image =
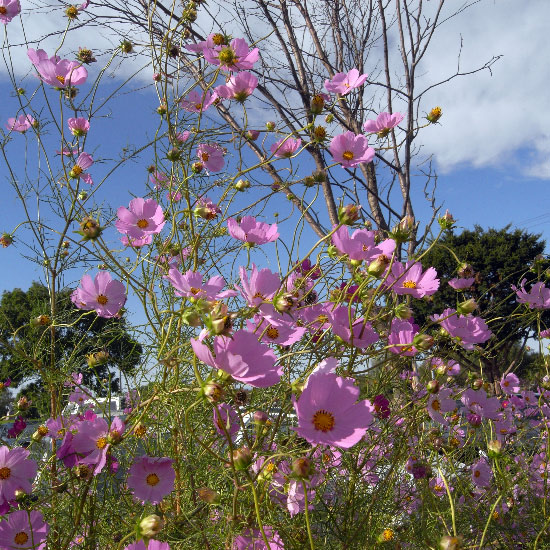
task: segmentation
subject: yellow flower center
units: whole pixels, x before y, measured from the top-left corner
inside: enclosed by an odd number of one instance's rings
[[[105,305],[108,303],[108,299],[105,295],[101,294],[97,296],[96,301],[101,305]]]
[[[481,472],[478,470],[476,470],[474,473],[474,477],[478,478],[479,476],[480,478]]]
[[[71,18],[76,18],[78,15],[78,9],[77,7],[73,5],[74,6],[69,6],[65,12],[68,17]]]
[[[108,442],[106,437],[100,437],[96,442],[96,446],[98,449],[102,449],[105,448]]]
[[[220,45],[224,44],[224,42],[225,40],[223,35],[219,33],[217,33],[212,36],[212,40],[214,44],[219,46]]]
[[[195,295],[201,292],[201,290],[200,289],[195,287],[191,287],[190,290],[193,295]]]
[[[344,153],[342,155],[343,159],[347,161],[353,160],[354,156],[353,152],[349,151],[344,151]]]
[[[322,324],[324,324],[328,322],[328,316],[322,314],[318,316],[317,315],[316,321]]]
[[[439,492],[443,490],[443,486],[439,484],[437,484],[434,486],[434,490],[437,492]]]
[[[14,538],[14,542],[18,545],[22,545],[26,543],[29,539],[28,535],[25,532],[21,531],[16,534]]]
[[[383,540],[385,541],[389,541],[393,540],[394,536],[394,531],[391,529],[385,529],[383,532]]]
[[[417,285],[415,281],[410,280],[403,282],[403,287],[405,288],[416,289],[417,287]]]
[[[321,409],[314,414],[312,421],[314,426],[316,430],[319,430],[325,433],[332,430],[334,428],[335,422],[334,416],[329,412],[323,409]]]
[[[439,411],[441,407],[439,400],[435,399],[434,399],[431,404],[432,409],[436,411]]]
[[[218,58],[220,63],[228,66],[233,65],[237,61],[237,57],[234,50],[230,47],[223,47],[219,53]]]
[[[155,486],[159,483],[160,479],[156,473],[152,473],[146,476],[146,483],[151,486]]]
[[[202,110],[203,105],[201,104],[203,103],[197,103],[193,106],[198,110]]]
[[[253,298],[260,298],[265,301],[266,299],[266,298],[262,293],[258,292],[256,292],[253,296]]]
[[[56,79],[63,85],[65,85],[65,77],[60,75],[55,77],[57,78]]]
[[[207,162],[209,159],[209,154],[207,152],[203,152],[201,155],[201,159],[205,162]]]
[[[270,339],[275,339],[279,337],[279,332],[275,327],[271,326],[267,329],[266,334]]]
[[[72,169],[71,171],[75,178],[82,174],[83,170],[79,165],[75,165]]]
[[[274,464],[270,462],[265,468],[266,472],[269,473],[275,473],[277,472],[277,468]]]
[[[11,475],[11,469],[7,467],[4,467],[0,468],[0,480],[4,480],[9,478]]]
[[[140,229],[144,229],[148,227],[149,226],[149,222],[145,219],[141,219],[137,221],[137,225]]]
[[[3,6],[0,6],[0,15],[5,15],[7,12],[7,8]]]

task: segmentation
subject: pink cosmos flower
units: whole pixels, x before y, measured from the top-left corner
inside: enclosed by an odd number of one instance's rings
[[[258,221],[253,216],[244,216],[240,223],[232,218],[227,219],[227,224],[229,235],[244,242],[258,245],[262,245],[276,240],[279,236],[277,229],[277,224],[270,225],[266,223]]]
[[[71,132],[74,136],[79,137],[84,136],[89,131],[90,125],[89,121],[85,118],[81,117],[76,118],[70,118],[66,121]]]
[[[11,21],[15,17],[20,13],[21,9],[19,0],[0,0],[0,22],[4,23],[5,25]]]
[[[500,385],[504,393],[508,395],[512,395],[516,393],[519,393],[520,389],[520,385],[518,377],[514,373],[509,373],[501,380]]]
[[[447,491],[444,480],[440,477],[436,477],[431,479],[429,483],[430,488],[436,496],[441,497],[445,496],[447,493]],[[449,486],[449,490],[452,492],[453,488]]]
[[[15,490],[22,489],[26,494],[30,494],[32,490],[31,482],[35,477],[37,473],[37,466],[35,461],[28,458],[30,454],[29,451],[20,447],[16,447],[10,450],[6,445],[0,448],[0,507],[15,499]]]
[[[358,348],[363,349],[375,343],[379,338],[378,334],[374,331],[370,322],[366,322],[363,318],[355,319],[355,311],[352,307],[351,310],[346,306],[339,306],[330,312],[329,319],[334,333],[344,341]],[[351,314],[351,328],[350,325],[350,312]]]
[[[336,93],[342,95],[348,94],[351,90],[360,87],[366,80],[369,74],[364,74],[360,75],[358,69],[354,68],[347,73],[338,73],[330,80],[325,80],[325,89],[331,93]]]
[[[301,139],[294,139],[290,137],[282,138],[271,145],[270,149],[273,155],[277,158],[289,158],[293,156],[296,151],[300,148],[301,144]]]
[[[229,45],[223,45],[211,47],[205,47],[203,50],[204,57],[208,62],[228,71],[240,71],[252,69],[259,56],[259,51],[257,47],[251,50],[245,40],[241,38],[236,38],[231,41]]]
[[[244,266],[239,267],[240,278],[242,286],[240,290],[243,297],[249,306],[255,307],[264,302],[270,301],[274,297],[280,286],[281,282],[279,275],[270,271],[269,269],[265,268],[258,270],[255,264],[252,264],[251,273],[249,277]]]
[[[43,82],[57,88],[64,88],[67,86],[77,86],[82,84],[86,81],[88,74],[87,70],[79,62],[75,61],[62,60],[57,56],[48,57],[47,53],[43,50],[36,50],[29,48],[27,53],[29,58],[37,70]]]
[[[539,333],[540,338],[550,338],[550,329],[547,329],[540,331],[540,335]]]
[[[175,134],[175,138],[176,140],[179,144],[183,144],[188,139],[191,134],[191,132],[189,131],[185,131],[183,132],[179,132]]]
[[[525,288],[526,279],[522,279],[520,289],[512,285],[512,290],[517,293],[517,302],[527,304],[532,309],[550,309],[550,289],[545,286],[543,282],[538,282],[532,285],[531,289],[528,293]]]
[[[90,185],[93,185],[93,181],[90,175],[85,172],[94,162],[92,156],[87,153],[81,152],[75,164],[69,172],[69,176],[72,178],[77,179],[81,178],[84,182]]]
[[[452,338],[458,338],[462,347],[469,350],[473,349],[474,345],[485,342],[493,335],[482,318],[470,315],[457,315],[455,309],[446,308],[441,315],[432,315],[430,318],[434,321],[439,322],[442,328],[446,330]]]
[[[217,93],[212,94],[208,91],[204,92],[198,92],[194,90],[188,94],[187,98],[181,100],[179,104],[183,109],[189,112],[199,113],[207,110],[214,102],[218,97]]]
[[[219,434],[225,437],[227,433],[231,437],[235,435],[240,429],[240,424],[239,417],[233,408],[229,405],[225,403],[219,403],[214,406],[213,411],[213,423],[216,430]]]
[[[153,504],[159,504],[165,496],[169,494],[174,490],[175,472],[173,466],[173,460],[166,457],[156,457],[142,456],[135,459],[128,471],[128,476],[127,483],[136,498],[143,501],[147,501]]]
[[[427,269],[423,274],[422,269],[422,264],[419,262],[408,261],[404,266],[400,261],[393,264],[391,272],[388,276],[384,284],[388,288],[389,288],[398,295],[410,295],[416,298],[420,298],[435,294],[439,287],[439,281],[435,268],[431,267]]]
[[[264,531],[269,542],[269,547],[266,546],[261,533],[259,529],[247,530],[241,535],[237,536],[234,541],[232,550],[284,550],[284,544],[277,531],[267,525],[263,525]]]
[[[138,238],[132,238],[125,235],[121,237],[121,241],[124,246],[137,249],[138,248],[152,244],[152,236],[148,235]]]
[[[168,543],[159,541],[154,539],[149,539],[147,548],[142,538],[138,542],[130,544],[131,545],[126,546],[124,550],[170,550],[170,547]]]
[[[163,211],[159,204],[153,199],[145,199],[137,197],[131,200],[129,205],[130,209],[120,206],[117,211],[118,220],[114,223],[118,231],[133,239],[140,239],[146,236],[160,233],[165,223]]]
[[[417,354],[418,350],[413,345],[413,341],[419,329],[418,325],[414,324],[407,320],[402,320],[394,318],[391,324],[391,331],[388,337],[388,345],[390,345],[389,351],[396,354],[411,357]]]
[[[446,426],[448,421],[443,417],[442,413],[450,412],[456,410],[456,402],[450,398],[452,390],[448,388],[443,388],[439,390],[437,394],[430,394],[427,405],[427,411],[432,420]]]
[[[273,351],[265,344],[258,342],[257,336],[245,330],[237,330],[232,337],[217,336],[214,342],[215,357],[206,345],[195,339],[190,340],[194,353],[201,361],[214,368],[223,370],[239,381],[255,387],[267,387],[275,385],[279,382],[283,370],[282,366],[275,367],[277,358]]]
[[[293,396],[293,402],[298,418],[298,426],[295,431],[313,445],[321,444],[345,448],[350,448],[360,441],[365,434],[373,418],[370,409],[370,404],[365,400],[356,403],[359,393],[359,388],[355,386],[351,379],[345,379],[329,373],[315,375],[310,378],[306,387],[297,401]]]
[[[470,413],[477,415],[481,418],[485,418],[493,420],[497,420],[499,411],[501,407],[499,400],[496,398],[488,398],[486,393],[483,389],[477,390],[473,390],[472,388],[468,388],[461,396],[461,401]]]
[[[383,255],[390,259],[395,249],[395,241],[391,239],[387,239],[381,242],[376,246],[375,241],[376,231],[369,231],[365,229],[359,229],[354,231],[350,237],[347,226],[341,226],[332,234],[332,242],[337,249],[342,254],[347,254],[350,259],[355,260],[363,260],[370,262],[378,258]]]
[[[475,276],[470,278],[454,278],[448,281],[448,283],[453,289],[458,290],[463,290],[469,288],[473,285],[475,281]]]
[[[377,133],[379,137],[385,137],[391,129],[396,127],[403,119],[404,115],[400,113],[395,113],[391,114],[387,112],[383,112],[378,115],[376,120],[367,120],[363,126],[364,131],[368,133]]]
[[[49,531],[49,526],[44,520],[42,513],[38,511],[17,510],[8,515],[5,521],[0,522],[0,547],[7,550],[12,550],[40,548],[40,546],[45,540]]]
[[[16,118],[8,118],[7,122],[6,127],[9,131],[13,131],[21,133],[25,132],[36,122],[34,118],[30,115],[23,115],[23,114]],[[0,0],[1,4],[2,0]]]
[[[246,72],[242,72],[232,76],[225,85],[216,86],[215,91],[219,97],[226,99],[233,99],[239,102],[244,102],[255,90],[258,84],[258,79],[253,74]]]
[[[200,197],[197,201],[194,210],[195,215],[207,220],[212,220],[216,218],[219,213],[221,213],[221,210],[217,204],[207,197]]]
[[[266,319],[260,315],[256,315],[253,322],[247,320],[247,327],[250,331],[260,335],[263,342],[286,346],[290,346],[299,341],[306,331],[305,327],[297,327],[294,323],[274,314]]]
[[[174,288],[177,296],[200,299],[201,298],[212,301],[217,299],[221,290],[226,283],[222,276],[217,275],[210,278],[207,283],[203,283],[203,274],[189,270],[183,275],[175,268],[171,268],[166,278]]]
[[[482,458],[472,465],[472,474],[471,478],[474,485],[478,487],[487,487],[490,483],[493,476],[493,473],[491,468],[485,459]]]
[[[109,273],[105,271],[101,271],[96,275],[94,281],[88,273],[82,277],[80,286],[71,295],[71,299],[77,308],[87,310],[95,310],[98,316],[108,318],[115,317],[124,305],[126,300],[125,289],[124,284],[117,280],[112,279]]]
[[[329,150],[335,162],[340,163],[342,167],[347,168],[357,166],[358,164],[371,162],[374,157],[375,153],[374,149],[369,147],[367,138],[363,135],[357,135],[350,131],[336,136],[331,141]]]
[[[223,169],[225,163],[223,150],[216,144],[201,143],[197,149],[197,155],[205,169],[209,172],[217,172]]]
[[[150,176],[149,178],[151,182],[155,187],[157,189],[166,187],[169,185],[170,181],[167,175],[161,172],[155,170]]]

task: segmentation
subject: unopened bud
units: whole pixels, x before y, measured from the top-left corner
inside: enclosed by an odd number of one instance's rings
[[[99,350],[101,351],[94,352],[86,356],[88,366],[91,368],[106,364],[109,361],[110,355],[107,351],[103,350]]]
[[[496,458],[502,455],[503,447],[503,445],[501,441],[497,440],[492,440],[488,442],[487,446],[488,452],[488,456],[491,458]]]
[[[269,419],[268,415],[263,411],[259,410],[258,410],[254,412],[253,421],[254,423],[259,425],[263,425],[267,423]]]
[[[483,381],[482,379],[476,379],[472,382],[472,386],[474,390],[478,390],[483,387],[484,382]]]
[[[439,392],[440,386],[440,385],[438,381],[434,379],[429,381],[426,387],[427,391],[432,394],[436,394]]]
[[[367,273],[370,275],[378,278],[385,272],[390,263],[390,258],[383,254],[380,255],[380,256],[371,262],[367,268]]]
[[[441,107],[437,106],[431,109],[431,110],[426,117],[427,119],[430,123],[434,123],[438,122],[442,115],[442,111]]]
[[[239,179],[235,184],[235,189],[237,189],[239,191],[244,191],[244,190],[249,188],[250,187],[250,183],[249,180]]]
[[[257,130],[247,130],[245,137],[249,140],[253,141],[257,140],[260,134],[261,133]]]
[[[398,319],[404,320],[408,320],[412,318],[413,314],[413,312],[411,308],[405,304],[401,303],[396,306],[394,311],[395,315]]]
[[[267,121],[265,126],[267,131],[271,131],[275,130],[276,125],[275,122],[271,121]]]
[[[133,45],[130,41],[126,40],[123,40],[120,45],[120,48],[123,53],[128,54],[132,52],[133,50]]]
[[[196,161],[198,162],[194,162],[191,167],[193,173],[197,174],[201,173],[204,168],[204,165],[200,162]]]
[[[169,161],[174,162],[178,162],[181,158],[181,152],[178,148],[174,147],[168,151],[166,157]]]
[[[51,323],[51,318],[47,315],[43,314],[36,317],[31,320],[31,326],[35,328],[41,326],[49,326]]]
[[[214,490],[206,487],[197,489],[198,496],[202,501],[207,503],[216,505],[220,503],[221,499],[220,495]]]
[[[471,313],[477,309],[478,305],[474,299],[468,299],[468,300],[461,302],[457,307],[457,312],[462,315],[467,315]]]
[[[350,225],[357,221],[359,218],[359,214],[361,205],[352,204],[339,207],[338,214],[338,219],[341,224]]]
[[[25,396],[23,396],[18,399],[16,406],[17,410],[23,412],[28,410],[29,409],[32,402]]]
[[[334,116],[332,113],[328,113],[325,118],[325,122],[329,124],[334,120]]]
[[[31,438],[32,440],[37,442],[41,441],[43,437],[45,437],[48,433],[48,429],[46,426],[42,425],[43,426],[39,426],[37,430],[32,434]]]
[[[220,384],[210,381],[205,383],[202,389],[203,394],[207,400],[213,403],[220,402],[224,395],[223,387]]]
[[[146,517],[140,522],[139,526],[140,534],[144,537],[148,538],[152,538],[161,531],[164,526],[163,520],[157,515],[153,514]]]
[[[15,490],[15,500],[18,502],[22,502],[27,495],[27,494],[23,489],[19,488]]]
[[[550,388],[550,377],[549,375],[545,375],[542,380],[541,385],[544,389],[549,390]]]
[[[318,94],[314,96],[313,97],[311,101],[310,108],[312,114],[317,115],[321,113],[324,107],[325,103],[325,101],[322,95]]]
[[[380,543],[389,542],[395,539],[395,534],[393,530],[389,528],[387,528],[383,530],[383,531],[378,537],[378,542]]]
[[[7,233],[3,233],[0,237],[0,244],[5,248],[9,246],[13,243],[14,239],[13,236]]]
[[[456,222],[456,221],[447,209],[445,213],[446,214],[444,214],[438,218],[438,222],[442,230],[448,230],[452,228]]]
[[[84,217],[80,223],[80,231],[77,232],[86,240],[92,240],[97,239],[101,235],[103,228],[100,226],[99,221],[94,219],[90,217]]]
[[[418,350],[423,351],[429,350],[434,344],[434,338],[424,333],[416,335],[413,340],[413,346],[417,348]]]
[[[289,293],[285,293],[277,296],[274,301],[274,305],[275,309],[281,313],[288,312],[296,303],[295,298]]]
[[[462,537],[444,536],[440,541],[439,546],[440,550],[460,550],[462,547]]]
[[[241,471],[248,469],[248,468],[252,462],[252,453],[248,447],[241,447],[241,448],[234,450],[232,454],[233,458],[233,462],[236,470]]]
[[[312,472],[313,466],[311,460],[305,457],[301,457],[294,460],[292,464],[292,471],[295,476],[301,478],[307,478]]]
[[[199,313],[191,309],[187,309],[189,310],[184,311],[182,315],[182,322],[189,326],[197,327],[203,325],[202,319]]]

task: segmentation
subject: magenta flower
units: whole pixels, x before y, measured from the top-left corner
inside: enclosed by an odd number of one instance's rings
[[[85,172],[94,162],[92,156],[87,153],[81,152],[75,164],[69,172],[69,176],[72,178],[77,179],[81,178],[84,182],[90,185],[93,185],[93,181],[90,175]]]
[[[9,23],[12,19],[20,13],[21,9],[19,0],[0,0],[0,22],[5,24]]]
[[[516,393],[519,393],[520,389],[520,385],[518,377],[514,373],[509,373],[501,380],[500,385],[504,393],[508,395],[512,395]]]
[[[427,405],[427,411],[432,420],[446,426],[448,421],[443,417],[442,413],[453,411],[456,409],[456,402],[450,398],[452,390],[448,388],[441,388],[437,394],[430,394]]]
[[[277,141],[271,145],[270,149],[274,156],[278,158],[289,158],[293,156],[296,151],[300,148],[301,144],[301,139],[295,139],[289,137],[283,138]]]
[[[435,268],[431,267],[427,269],[423,274],[422,269],[422,264],[418,262],[409,261],[404,265],[398,261],[393,264],[392,269],[385,282],[384,285],[389,288],[398,295],[410,295],[416,298],[422,298],[425,296],[433,295],[439,287],[439,282]]]
[[[232,76],[225,85],[216,86],[215,91],[219,97],[226,99],[233,99],[239,102],[244,102],[255,90],[258,84],[258,79],[253,74],[246,72],[242,72]]]
[[[175,268],[171,268],[166,278],[174,288],[177,296],[199,299],[201,298],[212,301],[217,299],[221,290],[226,283],[222,276],[217,275],[210,278],[207,283],[203,283],[203,274],[189,270],[183,275]]]
[[[475,276],[470,278],[454,278],[448,281],[448,283],[453,289],[458,290],[463,290],[469,288],[473,285],[475,281]]]
[[[241,38],[236,38],[231,41],[229,45],[223,45],[211,47],[204,47],[203,52],[204,57],[208,62],[228,71],[238,71],[249,70],[253,68],[254,64],[259,59],[259,51],[257,47],[251,50],[245,40]]]
[[[159,204],[153,199],[145,199],[137,197],[131,200],[129,206],[129,210],[122,206],[118,208],[117,212],[118,220],[114,223],[119,232],[124,234],[133,239],[140,239],[146,236],[160,233],[165,223],[163,211]]]
[[[528,293],[525,289],[526,278],[521,281],[521,288],[519,289],[512,285],[512,290],[517,293],[517,302],[527,304],[532,309],[550,309],[550,289],[545,286],[543,282],[538,282],[532,285],[531,289]]]
[[[197,149],[197,155],[201,162],[208,172],[217,172],[223,169],[225,163],[223,150],[216,144],[201,143]]]
[[[0,522],[0,547],[7,550],[24,549],[26,550],[39,548],[46,538],[49,530],[49,526],[44,520],[42,513],[38,511],[17,510],[7,516],[7,520]]]
[[[493,420],[497,420],[499,416],[499,411],[501,407],[499,400],[496,398],[488,398],[486,393],[483,389],[475,390],[469,388],[461,395],[461,400],[468,412],[481,418],[485,418]]]
[[[493,473],[491,468],[485,459],[481,457],[472,467],[472,473],[471,477],[473,484],[479,487],[487,487],[490,483],[493,476]]]
[[[168,543],[159,541],[154,539],[149,539],[147,548],[142,538],[138,542],[130,544],[131,545],[126,546],[124,550],[170,550],[170,547]]]
[[[18,447],[14,448],[10,450],[6,445],[0,448],[0,506],[1,506],[15,499],[15,490],[22,489],[25,493],[30,494],[32,490],[31,482],[35,477],[37,473],[37,467],[36,462],[28,458],[30,454],[28,450]]]
[[[183,109],[189,112],[199,113],[207,110],[214,102],[218,96],[216,93],[212,94],[208,91],[200,93],[194,90],[188,94],[187,98],[181,100],[179,104]]]
[[[265,344],[258,342],[257,336],[245,330],[237,330],[232,337],[217,336],[214,342],[215,357],[207,346],[195,338],[190,340],[194,353],[201,361],[214,368],[223,370],[239,381],[255,387],[269,387],[278,383],[283,370],[282,366],[275,367],[277,358],[273,351]]]
[[[262,245],[276,240],[279,236],[277,229],[277,224],[270,225],[266,223],[257,221],[253,216],[244,216],[240,223],[232,218],[227,219],[227,224],[229,235],[237,239],[250,244]]]
[[[61,60],[56,56],[48,57],[47,53],[43,50],[36,50],[29,48],[27,53],[29,58],[37,70],[43,82],[57,88],[64,88],[68,86],[78,86],[86,81],[88,74],[86,68],[81,66],[81,63],[75,61]]]
[[[81,284],[71,295],[71,300],[79,309],[90,310],[95,310],[98,316],[108,318],[115,317],[124,305],[126,300],[125,289],[124,285],[120,281],[112,279],[109,273],[105,271],[100,271],[96,276],[94,280],[87,274],[82,277]]]
[[[329,150],[335,162],[340,163],[342,167],[353,167],[359,164],[371,162],[374,157],[375,153],[374,149],[369,147],[367,138],[363,135],[357,135],[350,131],[336,136],[331,141]]]
[[[269,547],[266,546],[261,533],[259,529],[247,530],[241,535],[237,536],[234,541],[232,550],[284,550],[284,544],[277,531],[270,527],[271,526],[263,525],[264,531],[269,542]]]
[[[431,319],[439,323],[443,329],[445,329],[450,336],[458,339],[462,347],[469,350],[473,349],[474,344],[484,343],[493,335],[482,318],[470,315],[458,315],[454,309],[446,308],[441,315],[432,315]]]
[[[298,426],[295,431],[313,445],[319,444],[334,446],[342,448],[350,448],[360,441],[373,419],[370,410],[370,404],[365,400],[356,403],[359,393],[359,388],[355,386],[352,380],[339,377],[334,374],[316,374],[309,379],[306,387],[297,401],[293,396],[293,402],[298,418]]]
[[[7,434],[8,438],[16,438],[23,432],[27,425],[23,417],[19,416],[15,420],[12,427],[8,430]]]
[[[265,318],[261,315],[256,315],[253,322],[247,320],[247,327],[250,331],[260,335],[263,342],[285,346],[290,346],[299,341],[306,331],[305,327],[298,327],[292,322],[282,318],[274,312],[273,314]]]
[[[86,135],[89,131],[90,125],[89,121],[86,118],[80,117],[76,118],[70,118],[66,121],[71,132],[74,136],[79,137]]]
[[[378,116],[376,120],[367,120],[364,124],[363,128],[366,133],[377,133],[379,137],[385,137],[391,129],[397,126],[403,119],[404,115],[400,113],[395,113],[391,114],[387,112],[381,112]]]
[[[351,90],[360,87],[366,80],[369,74],[364,74],[360,75],[358,69],[354,68],[347,73],[338,73],[330,80],[325,80],[325,89],[331,93],[336,93],[342,95],[348,94]]]
[[[270,271],[269,269],[265,268],[258,270],[255,264],[252,265],[251,273],[249,277],[244,266],[239,267],[240,278],[242,286],[240,290],[243,297],[249,306],[254,307],[258,306],[264,302],[270,301],[274,297],[280,286],[281,282],[279,275]]]
[[[173,460],[166,457],[156,457],[142,456],[135,459],[128,471],[128,477],[127,482],[128,486],[133,492],[134,496],[140,500],[149,502],[153,504],[159,504],[165,496],[169,494],[174,490],[175,472],[173,466]]]
[[[376,259],[381,255],[391,258],[395,247],[395,241],[391,239],[387,239],[381,242],[377,246],[375,243],[375,232],[364,229],[355,230],[350,237],[347,226],[341,226],[332,234],[332,242],[337,249],[342,254],[347,254],[351,260],[364,260],[370,262]]]
[[[30,115],[23,115],[23,114],[16,118],[8,118],[7,122],[6,127],[9,131],[13,131],[17,132],[22,133],[26,132],[36,122],[34,118]],[[2,0],[0,0],[1,4]]]

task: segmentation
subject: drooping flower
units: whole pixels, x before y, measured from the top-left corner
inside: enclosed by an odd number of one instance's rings
[[[486,342],[492,335],[492,333],[482,318],[470,315],[456,315],[456,309],[446,308],[440,316],[436,314],[431,316],[432,320],[438,322],[447,332],[451,337],[459,339],[459,342],[464,349],[472,350],[475,344]]]
[[[119,232],[124,234],[131,239],[140,239],[147,236],[160,233],[165,223],[163,211],[159,204],[153,199],[145,199],[138,197],[131,200],[128,209],[122,206],[118,208],[117,212],[118,220],[114,223]]]
[[[212,301],[217,299],[221,290],[226,283],[222,276],[217,275],[210,278],[207,283],[203,283],[203,274],[189,270],[185,274],[181,274],[177,268],[171,268],[166,278],[174,288],[177,296],[193,298],[197,299],[201,298]]]
[[[246,72],[242,72],[232,76],[225,85],[216,86],[215,91],[219,97],[226,99],[233,99],[239,102],[244,102],[255,90],[258,84],[258,79],[253,74]]]
[[[338,135],[333,138],[330,145],[329,150],[335,162],[340,163],[342,167],[353,167],[359,164],[371,162],[374,157],[375,153],[374,149],[368,146],[368,139],[363,135],[356,135],[351,130],[342,134]]]
[[[175,473],[173,466],[173,460],[166,457],[156,457],[142,456],[135,459],[128,471],[128,477],[127,482],[128,486],[133,492],[134,496],[140,500],[156,504],[160,503],[164,497],[171,493],[174,489]]]
[[[35,478],[37,471],[37,465],[35,461],[28,458],[30,454],[28,450],[21,447],[17,447],[10,450],[6,445],[0,448],[0,506],[15,499],[15,491],[20,489],[29,494],[32,490],[31,481]]]
[[[89,121],[85,118],[81,117],[76,118],[70,118],[66,121],[71,132],[74,136],[79,137],[84,136],[89,131],[90,125]]]
[[[254,64],[259,59],[259,52],[258,47],[250,50],[248,45],[244,39],[240,38],[236,38],[231,41],[229,45],[216,45],[213,47],[204,47],[203,52],[204,57],[208,62],[228,71],[238,71],[249,70],[253,68]]]
[[[366,80],[369,74],[364,74],[360,75],[358,69],[354,68],[347,73],[338,73],[330,80],[325,80],[325,89],[330,92],[342,95],[348,94],[351,90],[360,87]]]
[[[431,267],[422,273],[422,264],[419,262],[408,261],[405,266],[400,262],[395,262],[390,273],[385,281],[384,285],[389,288],[398,295],[410,295],[416,298],[422,298],[425,296],[433,295],[439,287],[439,281],[435,268]]]
[[[207,346],[195,338],[190,340],[195,355],[202,361],[211,367],[223,370],[239,381],[255,387],[267,387],[275,385],[279,382],[283,370],[281,366],[276,366],[277,357],[268,345],[258,342],[256,334],[243,330],[237,330],[232,337],[218,336],[214,342],[214,356]]]
[[[49,531],[49,526],[44,520],[42,513],[38,511],[17,510],[8,515],[5,521],[0,522],[0,547],[7,550],[20,550],[37,549],[46,538]]]
[[[21,12],[21,8],[19,0],[0,0],[0,21],[6,25],[8,23]]]
[[[110,274],[105,271],[100,271],[92,281],[91,275],[85,274],[81,280],[81,286],[76,289],[71,295],[71,300],[79,309],[90,310],[96,310],[97,316],[108,318],[115,317],[124,305],[126,300],[125,289],[124,284],[117,280],[112,279]]]
[[[400,113],[395,113],[391,114],[387,112],[382,112],[377,116],[376,120],[367,120],[363,126],[364,131],[368,133],[377,133],[380,138],[385,137],[391,129],[397,126],[403,119],[404,115]]]
[[[201,163],[208,172],[217,172],[223,169],[225,161],[224,160],[224,154],[222,148],[215,144],[201,143],[197,149],[197,155]]]
[[[6,128],[11,131],[22,133],[26,132],[36,121],[30,114],[24,115],[23,114],[16,118],[8,118]]]
[[[77,179],[81,178],[84,182],[90,185],[93,185],[93,181],[90,175],[85,172],[94,162],[92,156],[85,152],[81,152],[75,164],[69,172],[69,176],[72,178]]]
[[[257,221],[253,216],[244,216],[240,223],[232,218],[227,219],[227,224],[229,235],[237,239],[250,244],[262,245],[276,240],[279,236],[277,229],[277,224],[270,225],[264,222]]]
[[[295,431],[313,445],[319,444],[347,448],[354,446],[365,434],[372,420],[369,403],[365,400],[356,403],[359,393],[359,388],[355,386],[352,380],[343,378],[329,373],[311,376],[307,385],[297,401],[293,396],[293,402],[298,418],[298,426]]]
[[[273,155],[278,158],[289,158],[293,156],[296,151],[300,148],[301,144],[301,139],[294,139],[290,137],[282,138],[271,145],[270,149]]]
[[[80,63],[76,61],[62,60],[57,56],[48,57],[47,53],[43,50],[36,50],[29,48],[27,53],[29,58],[37,70],[43,82],[57,88],[64,88],[68,86],[77,86],[82,84],[87,80],[88,73],[85,67],[82,67]]]
[[[199,113],[207,110],[214,102],[218,97],[217,92],[213,94],[207,91],[200,93],[194,90],[189,93],[187,97],[181,100],[179,104],[183,109],[189,112]]]
[[[538,282],[532,285],[531,289],[528,293],[525,288],[526,279],[522,279],[520,289],[512,285],[512,290],[517,293],[517,302],[527,304],[532,309],[550,309],[550,288],[546,287],[543,282]]]

